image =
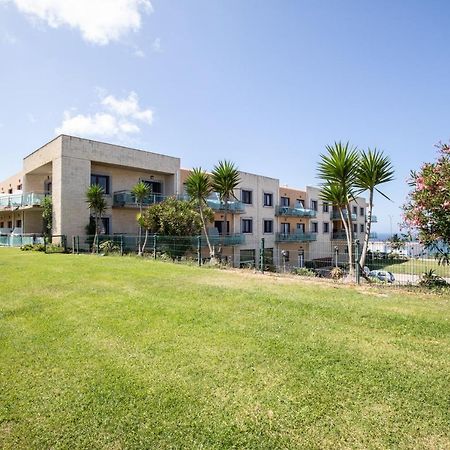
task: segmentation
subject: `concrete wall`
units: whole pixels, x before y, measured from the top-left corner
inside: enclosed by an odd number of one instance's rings
[[[12,176],[1,182],[0,183],[0,195],[3,194],[8,194],[10,188],[11,189],[12,189],[14,194],[21,191],[17,189],[19,185],[23,184],[24,175],[23,171],[20,172]]]

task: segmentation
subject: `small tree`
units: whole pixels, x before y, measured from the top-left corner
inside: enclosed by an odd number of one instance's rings
[[[212,175],[212,184],[213,190],[219,194],[219,198],[224,207],[224,216],[222,234],[222,246],[227,232],[227,219],[230,200],[234,198],[237,200],[234,194],[235,189],[239,186],[240,180],[239,172],[234,163],[226,160],[220,162],[213,168]]]
[[[44,237],[49,241],[52,234],[53,224],[53,214],[52,199],[50,196],[46,196],[43,200],[41,205],[43,209],[42,213],[43,223],[43,231]]]
[[[138,255],[141,256],[143,251],[141,247],[142,230],[142,226],[140,224],[140,220],[138,220],[142,217],[143,209],[143,204],[146,198],[148,198],[151,193],[151,188],[146,182],[140,181],[133,187],[131,192],[135,197],[136,201],[139,206],[139,214],[137,219],[139,224],[138,231]]]
[[[199,212],[193,208],[190,202],[179,200],[174,197],[169,197],[160,203],[152,205],[144,211],[140,223],[146,229],[146,233],[150,232],[158,234],[160,236],[160,242],[164,252],[168,254],[174,259],[185,254],[188,249],[192,247],[192,237],[198,235],[202,229],[202,221]]]
[[[97,251],[98,243],[99,225],[101,217],[107,209],[107,205],[106,201],[104,197],[104,190],[100,185],[94,184],[89,187],[86,193],[86,202],[88,203],[88,207],[94,214],[95,229],[95,233],[93,243],[93,252]]]
[[[214,247],[211,243],[207,230],[207,221],[211,221],[213,216],[212,210],[207,205],[207,199],[212,191],[212,187],[210,177],[208,174],[200,168],[193,168],[186,180],[186,192],[190,200],[196,208],[198,208],[202,224],[203,230],[210,254],[211,262],[214,263],[215,259],[215,252]]]
[[[412,171],[409,183],[412,189],[404,206],[404,224],[407,228],[418,232],[419,240],[428,248],[432,248],[438,252],[439,262],[445,264],[450,262],[449,254],[450,242],[450,144],[437,143],[438,157],[434,163],[424,163],[418,171]]]

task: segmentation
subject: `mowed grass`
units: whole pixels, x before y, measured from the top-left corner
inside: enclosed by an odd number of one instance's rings
[[[450,266],[439,264],[437,260],[427,259],[411,259],[404,261],[398,261],[392,265],[387,261],[380,261],[374,260],[370,265],[371,268],[389,271],[400,274],[406,274],[421,275],[425,272],[432,270],[438,275],[446,278],[450,278]]]
[[[450,448],[450,349],[449,298],[344,286],[164,263],[130,258],[38,254],[0,248],[0,447],[8,449],[36,448],[69,449],[196,448],[208,449],[239,448],[258,449],[299,448]]]

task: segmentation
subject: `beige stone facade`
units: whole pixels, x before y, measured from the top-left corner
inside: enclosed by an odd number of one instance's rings
[[[53,203],[53,235],[66,235],[69,247],[73,236],[84,236],[91,216],[85,200],[87,188],[94,182],[104,185],[108,208],[103,218],[103,231],[108,234],[138,234],[136,218],[138,209],[130,194],[131,188],[141,180],[152,185],[154,202],[160,201],[167,196],[185,194],[184,185],[190,169],[180,169],[180,158],[64,135],[60,135],[24,158],[22,171],[0,183],[0,233],[9,233],[15,230],[23,234],[42,233],[42,211],[41,202],[45,195],[51,195]],[[259,263],[262,238],[264,238],[265,258],[268,264],[298,266],[311,259],[329,257],[338,245],[341,256],[345,254],[344,244],[338,238],[342,232],[342,223],[333,212],[332,206],[320,200],[320,188],[309,186],[304,190],[281,186],[278,179],[240,171],[240,182],[227,217],[228,226],[226,233],[236,238],[223,245],[225,240],[219,238],[224,230],[224,213],[223,206],[214,195],[207,201],[214,211],[214,222],[210,224],[208,234],[216,237],[217,251],[235,266],[246,263]],[[355,237],[363,238],[367,201],[359,197],[352,205],[354,216]],[[209,257],[208,251],[204,246],[203,257]]]

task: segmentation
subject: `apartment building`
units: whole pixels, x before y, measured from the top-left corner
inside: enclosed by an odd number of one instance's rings
[[[0,183],[0,234],[14,233],[19,234],[42,233],[42,199],[51,194],[53,203],[53,235],[66,235],[69,244],[74,236],[84,236],[90,220],[90,213],[86,203],[86,191],[91,184],[100,184],[104,189],[108,208],[102,219],[102,233],[107,234],[137,234],[137,204],[131,190],[136,183],[143,181],[151,186],[152,192],[146,202],[147,205],[159,202],[168,196],[177,195],[184,199],[185,193],[184,184],[190,169],[180,169],[180,158],[64,135],[60,135],[23,159],[23,171]],[[240,184],[228,206],[226,231],[224,223],[224,206],[215,193],[207,200],[214,213],[214,221],[209,225],[208,234],[217,252],[236,267],[258,262],[263,238],[265,259],[268,264],[302,266],[309,260],[330,257],[338,246],[340,259],[345,259],[346,249],[340,212],[320,199],[320,189],[311,185],[302,190],[280,185],[279,179],[240,171]],[[361,197],[351,204],[355,238],[363,236],[366,218],[366,200]],[[203,257],[209,257],[205,238],[203,241]]]

